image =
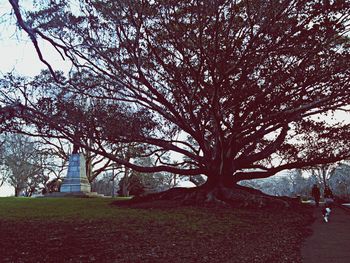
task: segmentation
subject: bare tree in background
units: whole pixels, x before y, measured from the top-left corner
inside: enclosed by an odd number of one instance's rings
[[[4,142],[2,146],[3,160],[3,166],[7,171],[8,175],[5,181],[15,188],[15,196],[17,196],[23,191],[26,196],[30,196],[47,182],[47,178],[44,174],[45,167],[47,163],[48,158],[45,152],[44,152],[39,149],[37,144],[28,137],[16,134],[7,134],[3,136]]]
[[[335,195],[347,201],[348,203],[350,200],[350,166],[348,162],[344,162],[338,164],[333,171],[332,176],[329,178],[328,183],[332,190]]]
[[[313,167],[308,170],[311,172],[311,175],[318,184],[324,187],[328,185],[330,183],[328,183],[332,176],[333,176],[334,172],[338,165],[339,164],[336,163],[332,164],[321,164]]]

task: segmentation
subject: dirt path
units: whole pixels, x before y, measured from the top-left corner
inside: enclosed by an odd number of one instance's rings
[[[321,208],[315,208],[314,215],[316,219],[312,226],[313,234],[308,238],[306,240],[302,248],[302,253],[303,263],[350,263],[350,251],[349,247],[350,241],[350,212],[336,206],[332,211],[329,223],[324,223],[321,213]]]

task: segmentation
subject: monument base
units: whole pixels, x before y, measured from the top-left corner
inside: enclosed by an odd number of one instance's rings
[[[71,192],[67,193],[61,192],[55,192],[51,193],[48,193],[42,196],[43,197],[57,197],[55,198],[66,197],[83,198],[90,198],[105,197],[107,197],[102,194],[98,194],[97,192]]]

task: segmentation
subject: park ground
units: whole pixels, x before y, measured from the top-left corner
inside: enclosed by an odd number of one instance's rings
[[[302,247],[302,253],[303,263],[350,263],[350,251],[347,246],[350,242],[350,209],[343,206],[336,205],[332,209],[329,222],[325,223],[321,215],[321,211],[322,207],[314,209],[314,216],[315,220],[311,226],[312,234],[305,241]]]
[[[302,262],[301,248],[305,240],[311,233],[310,227],[313,220],[313,209],[272,210],[184,207],[175,208],[157,205],[146,208],[134,208],[120,207],[112,204],[112,199],[102,198],[87,199],[73,198],[0,198],[0,262],[156,262],[268,262],[283,263]]]

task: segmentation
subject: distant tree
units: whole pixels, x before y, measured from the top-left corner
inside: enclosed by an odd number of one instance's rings
[[[9,76],[2,84],[4,92],[0,97],[3,104],[2,127],[7,129],[16,126],[17,117],[31,124],[42,134],[55,130],[73,142],[77,125],[84,137],[95,140],[97,147],[93,148],[84,142],[78,142],[81,146],[111,159],[118,164],[142,173],[167,172],[185,176],[204,174],[208,179],[203,186],[186,192],[181,190],[161,197],[208,202],[261,205],[266,197],[237,185],[238,181],[270,177],[281,171],[331,163],[348,158],[350,145],[349,124],[343,123],[329,124],[322,118],[335,112],[346,110],[350,103],[349,74],[350,47],[348,34],[350,25],[349,1],[298,0],[196,1],[104,1],[94,0],[80,1],[71,10],[72,1],[47,1],[26,12],[20,8],[18,1],[9,0],[19,25],[29,36],[42,62],[46,64],[50,75],[44,73],[31,81],[20,81]],[[181,164],[168,163],[150,167],[135,164],[132,159],[125,159],[115,154],[114,147],[119,144],[141,143],[145,155],[154,155],[165,152],[175,152],[188,158],[193,168],[186,168]],[[38,41],[48,42],[64,57],[71,61],[74,69],[68,77],[53,70],[41,51]],[[67,97],[67,91],[100,103],[90,110],[84,110]],[[21,92],[19,103],[8,95],[8,87]],[[46,92],[48,87],[54,87],[55,94]]]
[[[58,177],[56,177],[51,180],[47,182],[46,181],[45,187],[42,192],[43,194],[56,192],[60,192],[60,188],[62,184],[63,180]]]
[[[103,173],[98,177],[91,183],[91,190],[100,194],[102,194],[106,196],[112,196],[113,194],[117,192],[117,187],[119,182],[119,178],[112,173],[112,171],[107,171]]]
[[[159,173],[150,173],[144,174],[137,172],[135,173],[140,176],[141,180],[141,181],[144,186],[144,190],[146,194],[148,193],[152,193],[164,191],[174,187],[173,180],[173,176],[172,174],[157,172]]]
[[[243,185],[255,188],[260,190],[268,194],[276,196],[287,196],[291,197],[302,196],[306,196],[306,197],[310,195],[310,191],[313,183],[312,178],[308,177],[304,177],[301,170],[297,169],[298,170],[292,170],[282,175],[275,177],[263,179],[260,179],[245,181],[242,182]]]
[[[123,181],[127,179],[124,176],[119,182],[119,188],[118,192],[117,192],[119,196],[125,196],[123,197],[132,196],[139,196],[145,193],[145,186],[143,185],[141,176],[138,174],[132,174],[128,177],[127,178],[128,182],[127,185],[127,189],[123,188],[125,184]]]
[[[5,162],[4,156],[5,158],[4,151],[4,139],[3,137],[0,141],[0,187],[6,182],[9,175],[9,171],[6,166],[4,160]]]
[[[124,167],[123,176],[119,182],[119,186],[118,195],[124,196],[135,195],[136,192],[138,195],[163,191],[168,189],[174,186],[173,179],[174,175],[162,172],[154,173],[144,173],[138,172]],[[137,160],[136,164],[151,167],[154,165],[150,157],[146,157]]]
[[[48,179],[48,177],[47,177],[42,174],[38,174],[28,177],[22,190],[21,193],[23,196],[30,197],[34,194],[37,193],[41,194],[42,193],[42,189],[44,189],[47,183]]]
[[[333,175],[336,168],[337,168],[338,164],[336,163],[332,164],[323,164],[312,167],[310,169],[306,169],[311,172],[311,175],[317,183],[318,184],[324,187],[329,184],[328,183],[328,182]]]
[[[274,178],[256,179],[241,181],[240,184],[241,185],[252,188],[260,190],[265,193],[274,196],[291,196],[291,183],[288,179],[287,177],[272,177]]]
[[[294,196],[310,196],[310,194],[312,186],[312,180],[308,177],[304,177],[301,169],[296,169],[298,170],[293,170],[289,175],[289,179],[291,183],[292,188],[291,189],[291,194]]]
[[[329,185],[331,188],[334,194],[339,197],[348,201],[350,201],[350,165],[347,163],[340,163],[333,171],[332,175],[329,180]]]
[[[25,195],[30,196],[41,187],[45,184],[46,178],[44,175],[45,166],[47,159],[47,155],[38,148],[36,143],[26,136],[15,134],[5,134],[3,136],[4,142],[2,146],[3,160],[3,165],[8,171],[7,182],[15,188],[15,196],[17,196],[23,191]]]

